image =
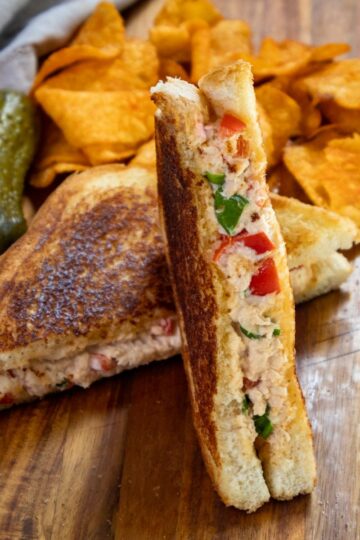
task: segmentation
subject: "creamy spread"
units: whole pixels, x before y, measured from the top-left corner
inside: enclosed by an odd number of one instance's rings
[[[33,361],[26,367],[8,370],[0,372],[0,408],[29,399],[41,397],[49,392],[61,391],[76,385],[86,388],[92,383],[102,377],[108,377],[128,369],[156,360],[164,359],[179,352],[180,346],[180,336],[178,327],[174,317],[167,317],[153,322],[150,327],[140,332],[134,336],[104,344],[89,347],[73,356],[55,361],[53,360]]]
[[[239,349],[239,358],[243,375],[242,388],[245,394],[243,412],[253,416],[256,428],[258,421],[268,423],[265,430],[256,430],[266,438],[272,431],[272,422],[276,423],[282,416],[287,390],[283,383],[286,355],[279,336],[281,331],[277,322],[271,315],[280,287],[274,256],[276,249],[272,220],[273,216],[266,187],[259,183],[254,168],[245,123],[240,119],[227,114],[210,125],[199,126],[197,130],[198,141],[197,154],[198,165],[211,186],[214,198],[211,219],[217,222],[218,237],[214,241],[212,258],[227,278],[233,291],[230,301],[230,316],[235,330],[241,339],[242,345]]]

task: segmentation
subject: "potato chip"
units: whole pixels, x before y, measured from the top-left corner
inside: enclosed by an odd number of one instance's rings
[[[266,84],[268,86],[272,86],[284,92],[297,102],[301,110],[300,125],[300,132],[307,137],[313,135],[318,129],[322,120],[320,111],[307,92],[300,88],[297,84],[297,79],[291,76],[285,75],[276,77]],[[309,66],[304,69],[309,72]],[[310,71],[313,72],[313,67]]]
[[[110,91],[127,90],[131,88],[139,90],[147,88],[149,85],[136,75],[124,69],[124,64],[121,56],[114,59],[106,61],[102,60],[86,60],[82,62],[68,67],[64,70],[46,80],[41,87],[77,91],[91,91],[95,92]]]
[[[258,55],[249,59],[253,66],[255,80],[260,80],[269,77],[279,75],[290,75],[295,73],[306,66],[310,62],[312,53],[308,46],[299,42],[291,40],[286,40],[278,42],[271,38],[265,38],[261,45]]]
[[[164,80],[168,77],[178,77],[184,80],[189,81],[189,76],[184,67],[179,63],[171,59],[164,59],[166,58],[160,60],[159,71],[159,79]]]
[[[50,75],[58,70],[81,60],[95,58],[103,59],[108,58],[115,57],[118,51],[112,51],[108,50],[104,51],[87,45],[82,45],[80,46],[72,47],[60,49],[52,54],[42,65],[36,76],[33,87],[36,88]]]
[[[283,163],[279,163],[271,172],[267,180],[270,191],[277,193],[284,196],[296,198],[302,201],[302,202],[311,203],[310,199],[309,199],[304,191],[295,178],[286,167]]]
[[[287,167],[301,185],[311,200],[316,204],[330,209],[353,219],[357,224],[360,231],[360,134],[355,134],[351,137],[340,137],[334,138],[334,129],[322,132],[308,143],[289,146],[285,149],[284,160]]]
[[[331,43],[318,46],[312,46],[292,40],[286,40],[279,42],[271,38],[265,38],[261,45],[258,55],[247,58],[253,65],[254,76],[256,81],[275,76],[298,75],[307,75],[307,71],[312,72],[322,66],[321,62],[323,62],[346,52],[351,48],[345,43]]]
[[[358,132],[360,133],[360,109],[350,109],[342,107],[332,100],[321,102],[320,107],[321,111],[326,118],[331,122],[337,125],[344,131],[349,133]]]
[[[81,60],[95,58],[103,59],[112,58],[118,55],[122,49],[124,42],[124,27],[122,19],[120,15],[112,3],[103,2],[98,5],[93,13],[80,30],[77,36],[69,46],[56,51],[48,57],[42,65],[36,76],[34,84],[34,88],[38,87],[41,82],[51,74],[58,70]]]
[[[42,142],[35,160],[35,165],[30,176],[30,184],[38,188],[46,187],[52,183],[58,173],[69,172],[86,169],[90,164],[85,155],[79,150],[70,145],[66,140],[62,133],[52,121],[46,118],[43,123],[42,130]]]
[[[30,177],[30,183],[33,187],[40,188],[45,188],[52,184],[55,180],[58,174],[67,173],[72,173],[77,171],[81,171],[86,169],[91,165],[81,165],[77,163],[60,163],[62,162],[52,164],[43,169],[38,170],[34,170]]]
[[[156,156],[155,141],[156,140],[152,139],[140,147],[135,157],[131,160],[130,165],[135,166],[139,166],[147,168],[156,169]]]
[[[149,87],[155,84],[158,80],[159,61],[157,55],[155,47],[148,41],[134,38],[130,38],[125,41],[121,56],[118,61],[120,65],[120,58],[125,71],[134,75],[140,79],[144,83],[145,87]]]
[[[329,43],[321,45],[312,47],[312,51],[311,62],[323,62],[329,60],[346,53],[350,51],[351,47],[345,43]]]
[[[38,185],[45,185],[53,180],[57,172],[77,169],[83,167],[128,159],[135,154],[139,146],[153,135],[153,116],[155,108],[150,99],[149,88],[159,80],[159,62],[155,48],[150,42],[132,38],[125,40],[122,19],[113,4],[101,3],[84,24],[70,46],[60,50],[49,58],[39,73],[37,82],[48,77],[34,92],[35,98],[59,128],[54,136],[50,135],[37,162],[32,181]]]
[[[155,19],[155,26],[164,24],[176,26],[185,21],[197,19],[201,19],[210,24],[213,24],[223,18],[221,14],[213,4],[208,0],[167,0]]]
[[[191,41],[191,80],[196,83],[197,83],[200,78],[209,71],[211,48],[211,41],[210,28],[208,26],[198,29],[193,35]]]
[[[282,152],[285,145],[289,138],[299,133],[299,129],[301,112],[299,105],[289,96],[280,90],[269,85],[264,85],[256,88],[256,98],[263,108],[272,127],[273,151],[268,158],[268,165],[271,167],[278,163],[281,158]]]
[[[340,132],[333,126],[327,126],[320,129],[308,142],[288,144],[284,150],[284,162],[289,170],[299,182],[298,176],[295,171],[295,156],[297,155],[306,157],[303,163],[304,167],[309,167],[308,163],[309,161],[318,163],[322,159],[324,150],[328,143],[332,140],[341,137]],[[319,203],[321,205],[320,200]]]
[[[170,58],[179,62],[185,62],[190,60],[190,35],[188,30],[185,25],[183,25],[176,27],[165,25],[160,25],[150,29],[150,39],[157,50],[159,56],[165,58]]]
[[[271,80],[267,81],[267,84],[274,86],[287,93],[289,93],[290,89],[295,86],[299,78],[310,75],[315,72],[320,68],[324,67],[324,63],[311,62],[296,70],[295,73],[286,74],[282,74],[274,76]],[[303,46],[311,48],[306,45]]]
[[[299,86],[311,94],[312,98],[318,101],[334,100],[337,104],[345,108],[356,109],[360,108],[360,59],[347,59],[342,61],[329,64],[310,76],[302,78],[299,82]]]
[[[58,162],[67,163],[77,163],[80,165],[89,165],[84,154],[68,142],[61,131],[50,119],[46,118],[43,123],[42,130],[42,144],[40,145],[38,154],[36,158],[36,167],[40,170]]]
[[[221,14],[210,0],[177,0],[177,3],[180,8],[180,13],[183,20],[187,21],[199,19],[206,21],[206,22],[211,25],[224,18]]]
[[[100,143],[98,144],[93,144],[85,146],[82,149],[92,166],[123,161],[131,157],[136,153],[137,145],[128,145],[120,143]]]
[[[263,144],[268,164],[274,153],[274,145],[273,140],[272,127],[269,119],[264,109],[261,104],[257,100],[257,109],[258,119],[262,135]]]
[[[286,93],[287,93],[290,86],[294,79],[292,76],[288,75],[284,75],[280,76],[276,76],[266,83],[269,86],[271,86],[280,90]]]
[[[317,131],[321,124],[322,119],[320,111],[306,93],[303,92],[299,89],[294,87],[290,87],[289,91],[289,95],[297,102],[300,108],[301,112],[300,125],[300,129],[301,133],[307,137],[311,136]]]
[[[208,26],[206,22],[200,19],[187,21],[178,26],[162,25],[156,26],[150,29],[150,39],[156,48],[159,57],[172,59],[178,62],[189,62],[191,58],[191,36],[199,29]]]
[[[241,56],[250,54],[252,50],[251,39],[251,31],[247,23],[241,20],[223,20],[214,25],[211,29],[211,43],[212,55],[211,68],[238,60]]]
[[[123,20],[113,3],[104,1],[97,4],[92,14],[81,27],[77,34],[72,41],[70,45],[90,45],[100,49],[121,49],[124,42],[124,27]]]
[[[83,91],[107,91],[128,90],[129,88],[140,89],[147,89],[158,81],[158,73],[159,63],[154,46],[150,43],[142,40],[134,39],[125,42],[121,55],[112,60],[86,60],[71,66],[50,78],[45,81],[44,86],[51,88],[58,88],[66,90]]]
[[[189,62],[191,58],[191,37],[196,30],[204,26],[212,25],[223,18],[214,5],[208,0],[168,0],[165,4],[155,19],[155,25],[150,30],[150,40],[155,46],[160,57],[169,58],[178,62]]]
[[[36,98],[46,112],[62,130],[66,139],[77,148],[82,148],[89,145],[108,144],[123,144],[135,147],[150,138],[154,129],[154,122],[153,118],[155,107],[151,101],[149,91],[134,90],[107,92],[75,92],[59,89],[44,87],[39,88],[35,93]]]
[[[212,27],[208,26],[204,26],[193,32],[191,43],[191,54],[192,66],[191,79],[196,82],[209,71],[217,67],[237,60],[241,58],[247,58],[251,51],[251,33],[249,27],[244,21],[238,20],[225,20],[219,22]]]

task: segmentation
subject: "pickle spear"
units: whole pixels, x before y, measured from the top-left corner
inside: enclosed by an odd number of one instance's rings
[[[34,106],[29,98],[21,93],[10,90],[2,90],[0,94],[0,253],[25,232],[26,224],[21,205],[25,176],[34,154],[37,138]]]

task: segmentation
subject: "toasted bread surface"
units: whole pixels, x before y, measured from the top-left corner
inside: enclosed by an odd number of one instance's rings
[[[295,199],[272,194],[271,198],[286,244],[291,283],[296,303],[308,300],[337,288],[343,283],[352,271],[352,266],[342,254],[336,251],[350,249],[356,240],[357,232],[355,224],[349,219],[328,210],[303,203]]]
[[[356,226],[353,221],[331,211],[302,202],[294,198],[271,194],[271,200],[285,240],[288,255],[291,259],[290,264],[295,266],[303,262],[304,258],[315,260],[325,257],[330,253],[340,250],[350,249],[356,239]]]
[[[157,165],[159,173],[160,206],[172,215],[172,219],[168,220],[168,229],[169,241],[176,242],[176,248],[172,252],[171,266],[173,270],[173,280],[176,285],[175,292],[180,307],[179,314],[186,333],[186,340],[183,351],[186,357],[192,358],[196,356],[196,362],[192,366],[191,382],[197,423],[205,439],[210,454],[215,462],[219,459],[216,443],[215,426],[212,418],[213,400],[216,389],[216,367],[214,359],[216,352],[216,340],[212,330],[217,318],[217,307],[214,297],[214,287],[210,269],[201,255],[200,240],[197,226],[199,213],[193,203],[190,188],[194,180],[193,173],[183,168],[176,143],[175,130],[182,126],[170,124],[160,118],[157,121],[157,133],[158,153]],[[190,312],[186,306],[191,304],[193,308]],[[177,117],[177,122],[181,123],[182,119]],[[181,235],[181,242],[177,241]],[[167,106],[164,100],[163,107]]]
[[[158,217],[155,174],[138,167],[128,168],[119,165],[98,167],[70,177],[54,192],[40,209],[27,231],[0,259],[1,284],[0,289],[0,366],[19,367],[33,359],[50,358],[57,359],[76,352],[93,343],[105,342],[121,335],[131,334],[135,325],[141,326],[144,320],[171,312],[173,308],[172,296],[166,269],[163,243],[158,224]]]

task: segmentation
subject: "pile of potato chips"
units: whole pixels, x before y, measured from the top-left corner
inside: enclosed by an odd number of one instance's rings
[[[31,181],[34,186],[45,187],[53,181],[57,173],[80,170],[93,165],[121,161],[135,154],[140,145],[153,135],[153,124],[154,106],[150,99],[149,89],[159,78],[159,63],[155,47],[148,41],[126,38],[122,18],[112,3],[99,3],[94,12],[68,46],[55,52],[46,59],[38,72],[33,89],[35,99],[47,116],[44,122],[41,149],[36,161]]]
[[[268,162],[269,187],[284,194],[310,199],[314,204],[328,208],[353,219],[360,226],[360,59],[334,60],[350,50],[345,42],[313,46],[290,40],[279,42],[269,37],[264,39],[257,52],[253,49],[249,25],[241,20],[226,20],[209,0],[166,0],[152,27],[147,41],[126,38],[122,19],[112,4],[101,3],[68,46],[52,54],[41,66],[34,85],[34,96],[46,114],[43,142],[31,179],[32,184],[40,187],[50,184],[57,173],[78,170],[97,164],[124,161],[139,152],[139,160],[145,155],[145,163],[155,164],[154,144],[143,144],[152,139],[154,109],[149,96],[149,89],[160,77],[177,76],[195,82],[212,68],[240,59],[248,60],[253,67],[259,118]]]

